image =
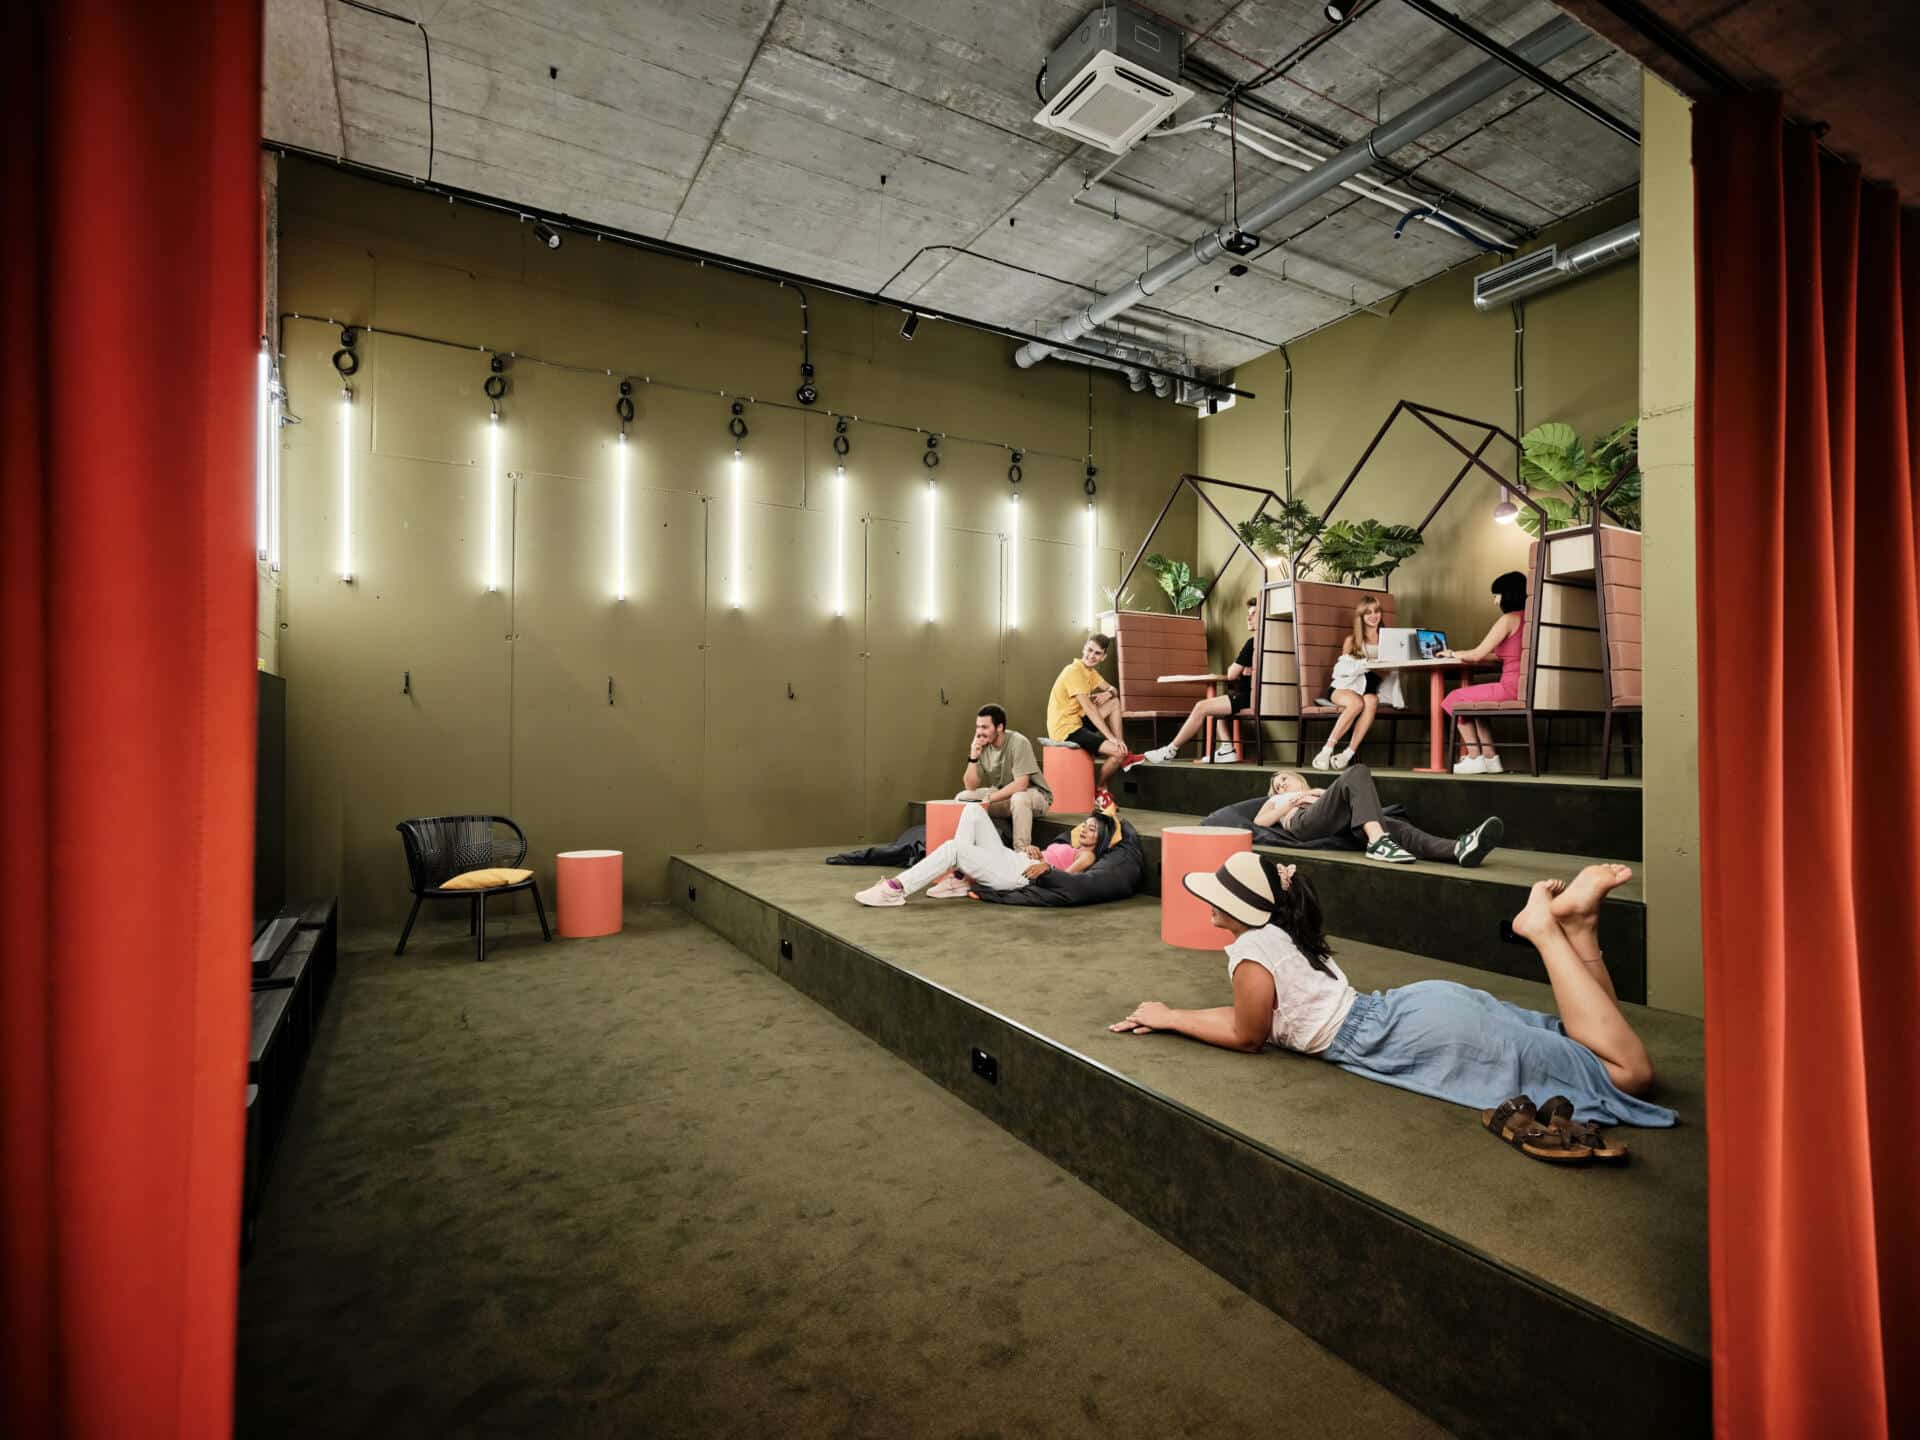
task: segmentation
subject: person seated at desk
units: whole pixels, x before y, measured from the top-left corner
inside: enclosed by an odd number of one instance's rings
[[[984,807],[976,802],[965,806],[953,838],[939,844],[919,863],[895,877],[882,879],[853,897],[861,904],[873,907],[903,906],[908,896],[930,885],[929,898],[965,898],[977,887],[998,891],[1021,889],[1054,867],[1076,875],[1094,866],[1101,829],[1098,817],[1089,815],[1072,833],[1072,845],[1057,842],[1044,852],[1034,847],[1009,848],[1002,843]]]
[[[1359,995],[1332,957],[1319,901],[1308,879],[1272,857],[1245,852],[1231,856],[1218,871],[1186,874],[1184,887],[1210,906],[1212,924],[1232,936],[1226,950],[1233,1004],[1186,1011],[1148,1000],[1108,1028],[1121,1034],[1180,1033],[1218,1047],[1256,1053],[1270,1044],[1330,1062],[1367,1079],[1482,1110],[1489,1130],[1506,1121],[1509,1096],[1569,1096],[1575,1122],[1558,1140],[1531,1126],[1526,1153],[1549,1159],[1625,1159],[1625,1153],[1582,1125],[1608,1123],[1663,1127],[1676,1123],[1676,1112],[1646,1100],[1656,1081],[1651,1058],[1619,1004],[1597,940],[1600,904],[1633,873],[1624,865],[1590,865],[1569,882],[1537,881],[1511,929],[1532,943],[1545,965],[1558,1015],[1527,1010],[1455,981],[1427,980],[1368,995]]]
[[[1225,718],[1251,707],[1251,692],[1254,658],[1254,632],[1257,622],[1258,596],[1249,596],[1246,601],[1246,624],[1250,635],[1226,671],[1227,688],[1225,693],[1211,696],[1196,703],[1170,743],[1145,752],[1145,759],[1150,763],[1161,764],[1173,761],[1182,745],[1200,731],[1209,717]],[[1232,760],[1237,754],[1231,741],[1223,740],[1212,757],[1215,761]]]
[[[980,707],[963,777],[963,788],[954,799],[982,804],[990,816],[1011,816],[1013,847],[1024,851],[1032,845],[1034,817],[1045,814],[1053,798],[1033,746],[1025,735],[1008,729],[1005,710],[996,703]]]
[[[1330,675],[1330,701],[1341,711],[1323,748],[1313,759],[1313,768],[1341,770],[1351,764],[1382,703],[1405,708],[1399,672],[1370,670],[1365,662],[1379,658],[1379,643],[1383,612],[1379,598],[1370,596],[1356,604],[1351,633],[1343,639],[1342,648]],[[1351,726],[1351,735],[1343,749],[1336,748]]]
[[[1065,665],[1055,680],[1048,701],[1048,735],[1054,741],[1080,746],[1099,763],[1098,784],[1105,789],[1115,772],[1141,762],[1145,757],[1127,750],[1122,737],[1119,696],[1096,670],[1112,649],[1112,637],[1097,632],[1088,635],[1079,657]]]
[[[1501,817],[1489,817],[1465,834],[1450,840],[1423,831],[1403,819],[1385,814],[1368,766],[1359,763],[1347,769],[1325,790],[1315,790],[1298,772],[1282,771],[1272,776],[1268,795],[1226,806],[1206,816],[1204,825],[1250,830],[1261,845],[1308,846],[1339,838],[1358,845],[1368,859],[1389,863],[1410,863],[1418,859],[1477,868],[1497,846],[1505,831]]]
[[[1490,588],[1502,612],[1479,646],[1466,652],[1442,651],[1443,657],[1476,663],[1497,657],[1502,666],[1498,681],[1458,687],[1446,693],[1440,708],[1450,717],[1461,703],[1513,701],[1519,697],[1522,680],[1520,660],[1527,599],[1527,579],[1521,572],[1509,571],[1494,579]],[[1456,719],[1463,753],[1452,769],[1457,774],[1503,774],[1488,723],[1463,716]]]

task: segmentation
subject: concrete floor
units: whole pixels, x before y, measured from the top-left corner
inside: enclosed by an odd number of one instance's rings
[[[666,909],[651,909],[618,937],[541,945],[530,917],[508,922],[482,967],[456,925],[434,926],[397,960],[382,947],[346,954],[265,1199],[241,1294],[236,1431],[243,1436],[398,1435],[1441,1435],[1430,1421],[700,927]]]
[[[850,897],[882,871],[821,864],[829,849],[697,856],[701,868],[799,919],[1034,1031],[1297,1165],[1312,1169],[1494,1262],[1699,1358],[1708,1353],[1703,1030],[1698,1020],[1670,1012],[1626,1006],[1661,1075],[1656,1099],[1679,1110],[1682,1124],[1670,1130],[1623,1130],[1634,1160],[1622,1170],[1563,1170],[1529,1161],[1487,1135],[1473,1112],[1356,1077],[1318,1061],[1271,1050],[1252,1058],[1171,1036],[1121,1037],[1104,1028],[1143,999],[1192,1008],[1226,1003],[1230,992],[1222,957],[1161,944],[1157,895],[1077,910],[1024,909],[920,898],[902,909],[866,910]],[[1336,938],[1337,959],[1362,992],[1434,977],[1458,980],[1530,1008],[1553,1010],[1548,986]]]

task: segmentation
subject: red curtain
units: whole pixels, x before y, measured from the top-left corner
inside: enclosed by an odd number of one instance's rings
[[[1920,871],[1913,832],[1920,817],[1920,506],[1920,220],[1901,216],[1897,195],[1820,153],[1810,132],[1785,126],[1777,95],[1701,102],[1694,119],[1698,349],[1696,415],[1701,824],[1715,1422],[1723,1435],[1920,1435],[1920,1247]]]
[[[252,488],[259,271],[260,4],[66,0],[0,6],[1,194],[6,254],[0,273],[5,372],[0,378],[0,813],[8,843],[0,874],[0,1336],[0,1427],[15,1436],[218,1436],[230,1427],[248,1001],[254,710]]]

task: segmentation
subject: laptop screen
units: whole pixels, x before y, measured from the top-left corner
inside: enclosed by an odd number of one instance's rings
[[[1444,630],[1422,628],[1416,631],[1416,651],[1421,659],[1437,659],[1441,652],[1447,648],[1447,636]]]

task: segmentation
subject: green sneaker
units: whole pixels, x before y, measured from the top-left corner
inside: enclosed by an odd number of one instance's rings
[[[1389,836],[1384,835],[1367,845],[1364,853],[1367,858],[1386,863],[1398,864],[1415,862],[1416,857],[1402,847]]]
[[[1456,840],[1454,851],[1456,863],[1465,868],[1477,867],[1496,848],[1504,833],[1504,822],[1496,816],[1489,818]]]

